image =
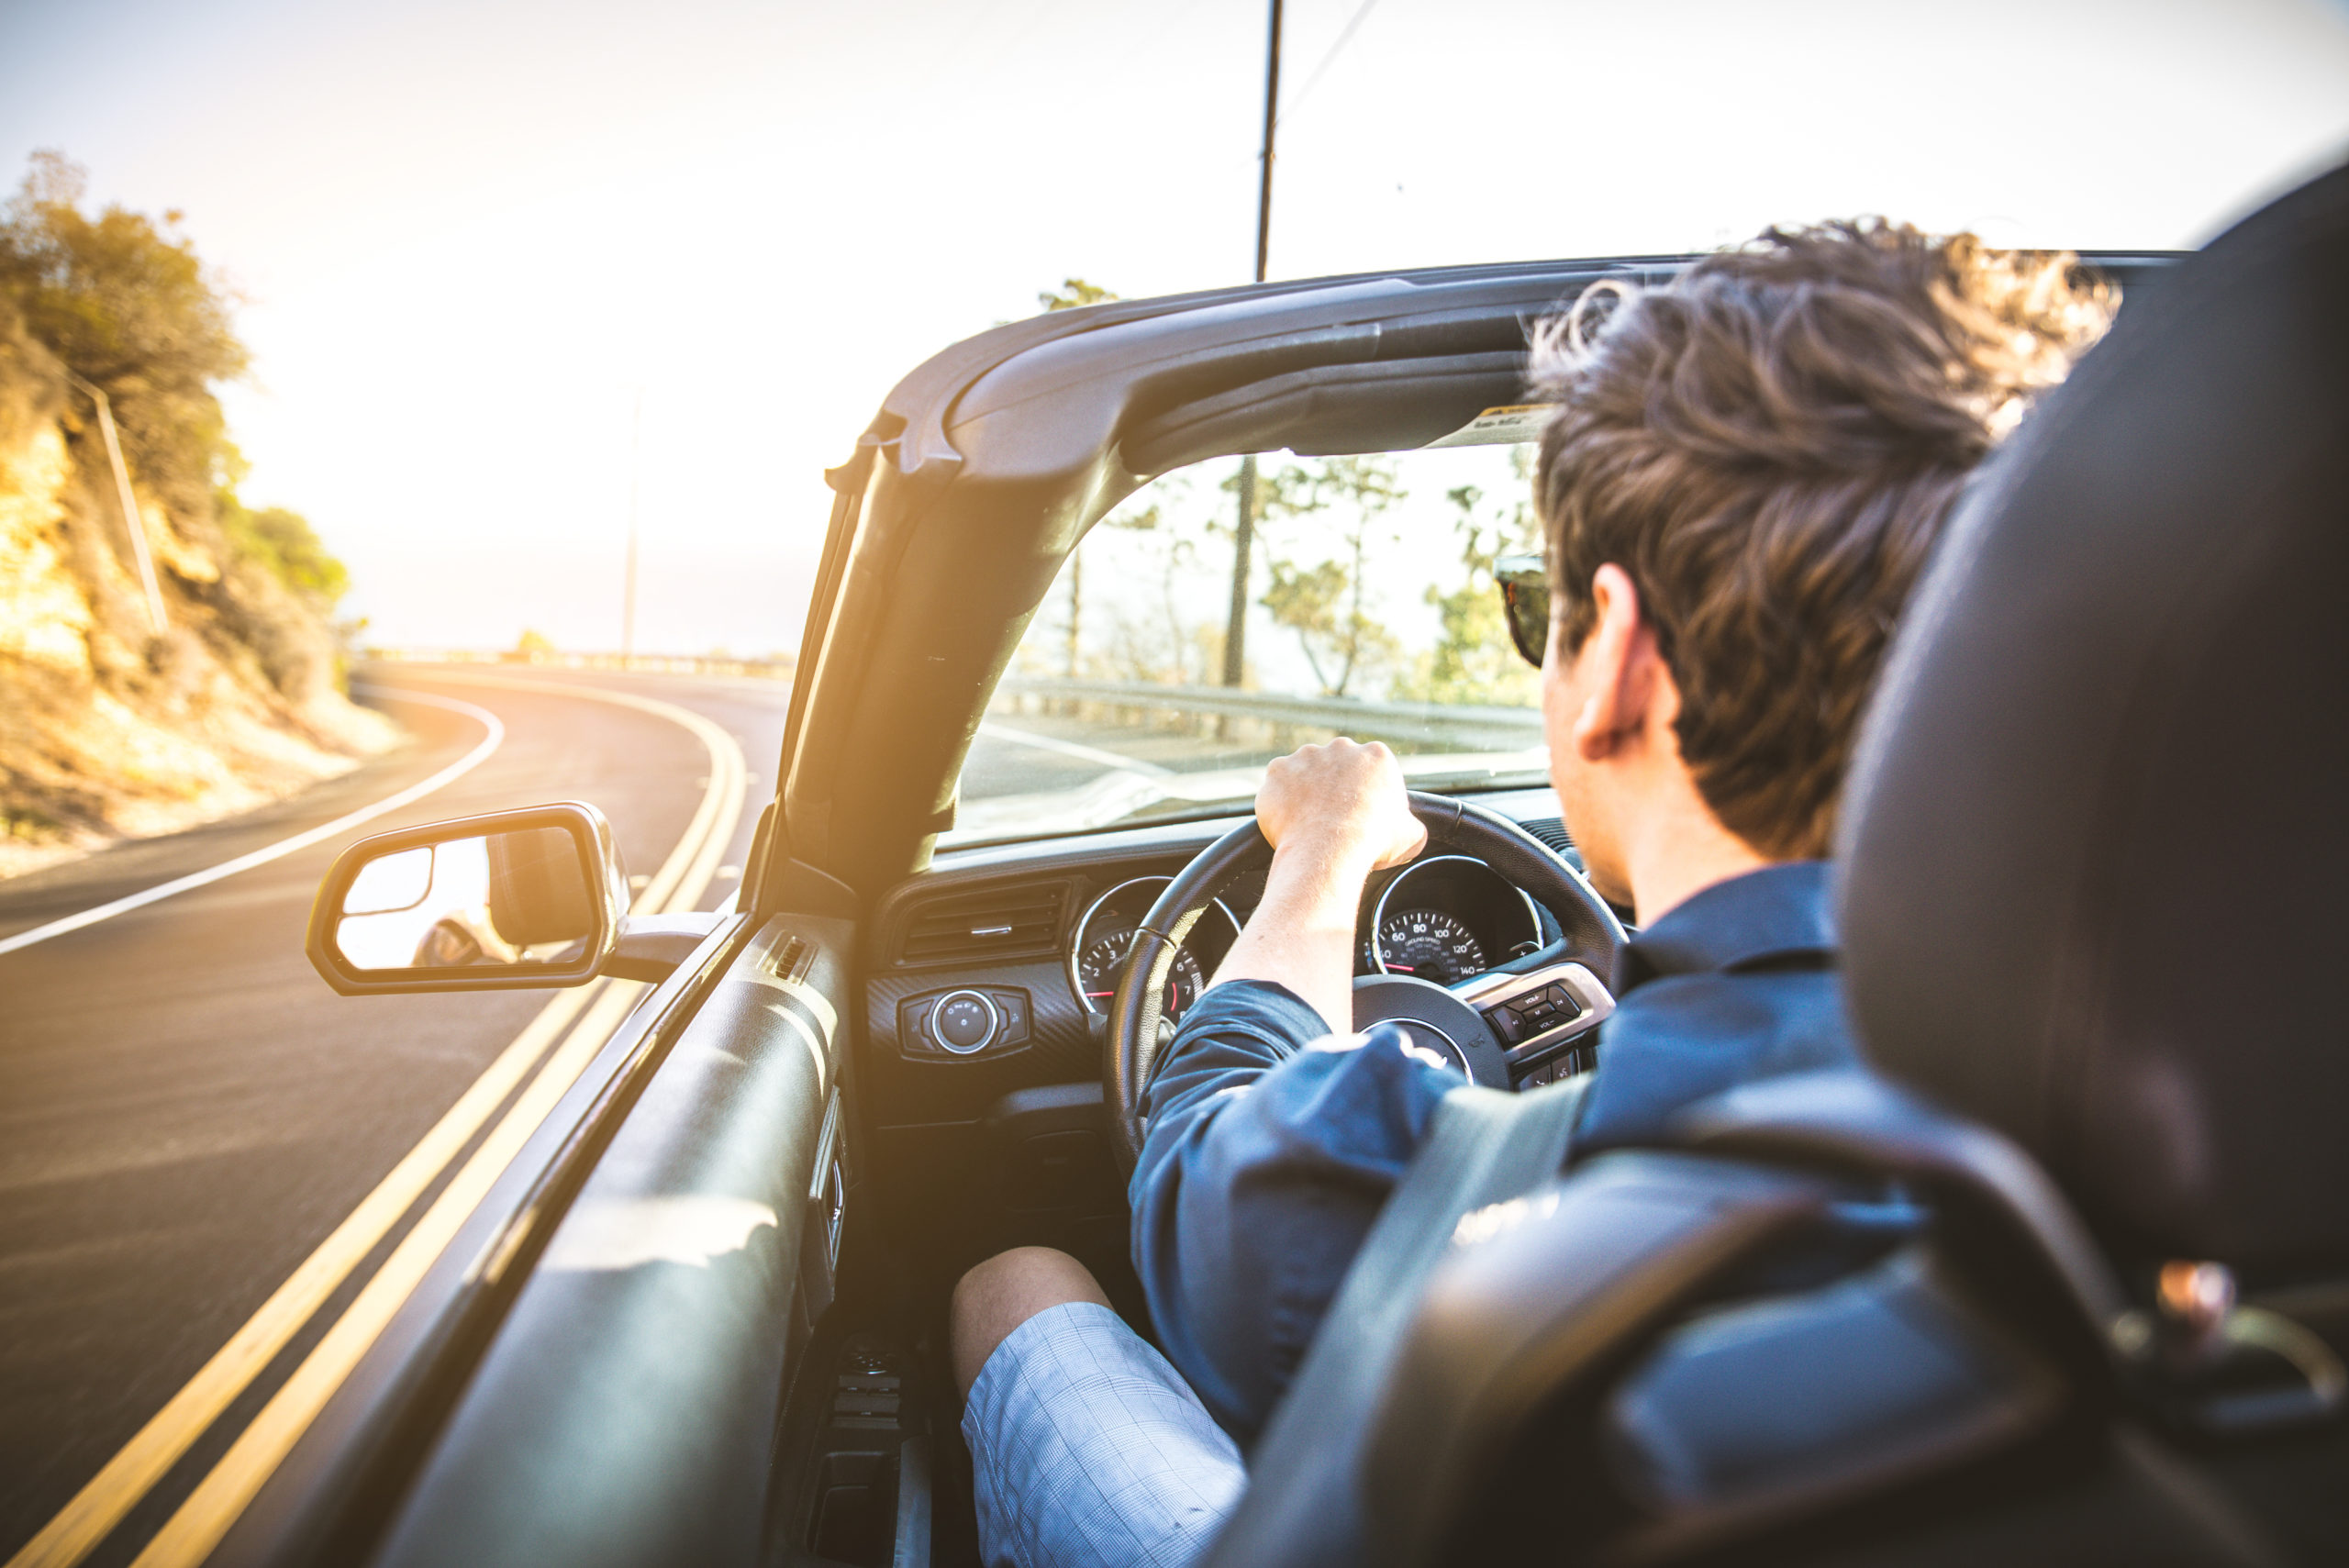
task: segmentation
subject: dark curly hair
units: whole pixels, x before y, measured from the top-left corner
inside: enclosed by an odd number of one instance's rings
[[[1592,574],[1610,562],[1628,572],[1682,696],[1677,740],[1704,799],[1725,826],[1765,855],[1787,859],[1825,854],[1854,731],[1897,617],[1966,477],[2041,390],[2056,384],[2109,324],[2116,298],[2069,255],[1993,250],[1969,234],[1942,239],[1877,218],[1765,233],[1695,263],[1665,287],[1599,284],[1536,331],[1531,373],[1537,395],[1560,406],[1542,436],[1534,497],[1546,527],[1553,610],[1567,649],[1578,649],[1593,627]]]

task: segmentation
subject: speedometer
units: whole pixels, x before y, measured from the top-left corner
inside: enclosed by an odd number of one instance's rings
[[[1462,922],[1450,915],[1435,910],[1411,909],[1390,915],[1377,927],[1377,940],[1385,969],[1446,985],[1489,968],[1482,945]]]

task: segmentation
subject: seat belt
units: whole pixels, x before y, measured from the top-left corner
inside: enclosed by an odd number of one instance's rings
[[[1522,1194],[1560,1171],[1589,1073],[1517,1095],[1470,1084],[1451,1091],[1438,1105],[1426,1139],[1372,1227],[1314,1337],[1304,1362],[1250,1456],[1248,1490],[1203,1562],[1203,1568],[1248,1568],[1264,1563],[1336,1565],[1360,1562],[1364,1514],[1360,1496],[1363,1452],[1396,1355],[1431,1273],[1443,1256],[1463,1216]]]

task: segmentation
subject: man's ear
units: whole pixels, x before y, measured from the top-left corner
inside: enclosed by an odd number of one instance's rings
[[[1610,562],[1598,568],[1591,584],[1595,624],[1575,657],[1575,677],[1585,699],[1572,724],[1571,740],[1580,757],[1596,762],[1615,754],[1644,729],[1659,694],[1659,678],[1667,681],[1652,631],[1642,617],[1637,587],[1624,570]]]

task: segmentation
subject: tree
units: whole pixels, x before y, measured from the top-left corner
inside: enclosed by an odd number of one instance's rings
[[[245,507],[229,486],[222,485],[216,494],[216,514],[227,537],[239,554],[271,572],[287,586],[308,597],[322,609],[331,607],[349,589],[348,571],[341,562],[328,552],[306,517],[289,509],[273,507],[254,511]]]
[[[55,151],[37,151],[18,194],[0,214],[0,288],[17,306],[31,333],[72,373],[104,389],[110,398],[132,468],[143,485],[186,516],[203,514],[227,454],[224,425],[211,385],[244,373],[249,359],[230,323],[231,295],[202,266],[190,240],[177,231],[181,214],[169,211],[160,225],[115,205],[90,217],[79,206],[87,183],[83,172]]]
[[[1114,292],[1092,284],[1079,277],[1072,276],[1064,279],[1059,291],[1041,291],[1037,297],[1046,313],[1119,300],[1121,296]]]
[[[1324,695],[1341,697],[1357,676],[1391,662],[1398,647],[1394,637],[1367,611],[1367,559],[1375,539],[1392,543],[1398,536],[1379,525],[1380,517],[1407,497],[1393,465],[1375,457],[1352,456],[1323,460],[1311,467],[1288,466],[1259,484],[1259,514],[1265,524],[1293,524],[1325,511],[1334,511],[1337,553],[1308,567],[1292,554],[1269,553],[1271,584],[1261,601],[1276,623],[1292,629]]]
[[[1540,550],[1540,528],[1530,502],[1522,499],[1487,508],[1477,487],[1464,484],[1449,492],[1464,573],[1463,584],[1448,593],[1431,584],[1424,597],[1437,610],[1442,635],[1423,657],[1413,686],[1414,694],[1430,702],[1525,706],[1539,700],[1535,675],[1514,652],[1493,574],[1495,563],[1503,555]],[[1513,449],[1511,465],[1520,481],[1530,481],[1529,447]]]
[[[107,394],[134,481],[185,524],[214,521],[235,555],[263,567],[297,590],[329,605],[348,587],[347,571],[323,547],[306,518],[280,509],[248,512],[234,494],[245,464],[228,435],[213,386],[245,373],[249,354],[232,328],[233,293],[206,268],[179,228],[181,213],[168,210],[160,223],[115,205],[92,217],[81,210],[87,176],[59,152],[37,150],[17,195],[0,212],[0,303],[13,306],[30,334],[71,373]],[[106,459],[76,451],[84,471],[103,468]]]

